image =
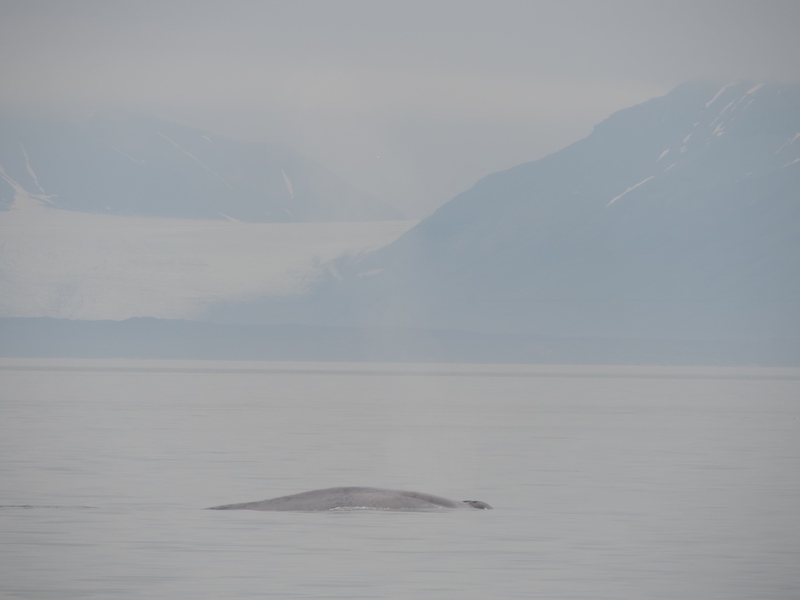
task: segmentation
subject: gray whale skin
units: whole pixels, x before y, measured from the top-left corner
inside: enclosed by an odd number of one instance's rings
[[[458,501],[420,492],[363,487],[337,487],[311,491],[266,500],[209,507],[213,510],[250,510],[273,511],[323,511],[341,509],[366,509],[419,511],[445,509],[478,509],[487,510],[493,508],[484,502],[472,500]]]

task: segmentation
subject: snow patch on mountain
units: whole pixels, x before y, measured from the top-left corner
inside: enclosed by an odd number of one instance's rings
[[[165,139],[184,154],[196,162],[207,171],[226,185],[229,189],[235,189],[227,181],[193,154],[184,148],[168,136],[159,131],[158,130],[158,135]]]
[[[730,83],[723,85],[705,105],[705,108],[709,108],[726,90],[734,86],[736,83]]]
[[[43,210],[52,197],[45,194],[33,194],[28,192],[19,182],[15,180],[7,173],[2,165],[0,165],[0,177],[10,185],[14,191],[14,201],[11,207],[11,212],[23,212],[28,213]]]
[[[41,194],[45,194],[45,191],[40,184],[36,173],[31,165],[29,157],[25,149],[24,144],[20,144],[21,150],[24,156],[25,160],[25,165],[26,171],[31,178],[33,182],[39,190]]]
[[[610,206],[630,192],[643,185],[655,177],[651,175],[643,180],[633,185],[628,187],[624,192],[618,195],[613,198],[606,204],[606,208]]]
[[[777,154],[782,150],[788,146],[792,145],[799,137],[800,139],[800,132],[797,132],[795,135],[790,138],[779,147],[775,152],[775,154]]]
[[[139,165],[144,165],[146,164],[144,160],[137,159],[113,145],[107,142],[104,142],[106,146],[110,148],[121,155],[129,159]]]
[[[668,155],[678,158],[667,167],[659,171],[654,169],[649,173],[640,171],[639,176],[650,175],[657,176],[696,159],[698,153],[707,153],[715,142],[736,128],[739,136],[762,126],[753,120],[757,119],[764,120],[766,115],[774,110],[776,84],[765,84],[729,83],[718,88],[704,104],[690,123],[675,132],[672,145],[663,147],[654,162],[658,163]],[[788,136],[777,139],[771,138],[768,144],[770,152],[777,154],[791,154],[791,159],[787,162],[770,166],[768,160],[759,161],[760,170],[746,172],[748,176],[774,169],[780,169],[791,164],[796,156],[794,149],[800,150],[800,144],[794,145],[800,137],[800,130]],[[753,139],[756,144],[767,144],[764,140],[769,133],[765,133]],[[632,188],[613,198],[606,206],[615,202],[618,198],[632,190]],[[778,114],[777,119],[786,118]],[[756,154],[760,151],[753,149]]]
[[[289,194],[290,198],[294,200],[295,197],[292,183],[285,170],[281,169],[282,176],[287,190]]]

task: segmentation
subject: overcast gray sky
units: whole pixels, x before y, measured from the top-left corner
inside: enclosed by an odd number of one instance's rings
[[[738,79],[800,81],[800,3],[796,0],[608,0],[545,0],[0,0],[0,107],[5,113],[82,117],[109,106],[135,109],[244,140],[285,142],[414,217],[423,216],[488,173],[543,156],[589,134],[593,125],[614,111],[665,93],[682,82],[700,79],[723,82]]]

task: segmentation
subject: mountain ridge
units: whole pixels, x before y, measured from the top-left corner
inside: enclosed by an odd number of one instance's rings
[[[690,303],[712,307],[727,304],[783,303],[795,307],[800,300],[800,85],[742,83],[723,85],[696,83],[680,86],[665,96],[619,111],[597,125],[588,137],[542,159],[486,176],[387,247],[354,259],[342,259],[334,266],[341,290],[372,321],[411,324],[444,322],[453,327],[494,327],[499,315],[508,312],[505,328],[542,326],[535,312],[549,303],[552,319],[566,323],[577,314],[550,308],[561,305],[642,303],[649,305],[656,320],[661,307]],[[792,315],[784,311],[775,319],[797,322]],[[748,319],[746,309],[735,318]],[[515,302],[520,310],[507,310]]]
[[[302,222],[397,220],[403,217],[396,209],[345,182],[322,166],[283,146],[242,142],[175,123],[122,110],[105,110],[82,122],[26,122],[0,118],[0,209],[9,209],[23,190],[35,201],[51,207],[104,214],[238,220],[249,222]]]

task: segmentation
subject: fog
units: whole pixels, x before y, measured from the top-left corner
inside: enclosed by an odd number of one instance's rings
[[[396,206],[411,218],[423,217],[486,174],[541,157],[587,135],[594,125],[612,112],[662,94],[688,79],[738,80],[800,80],[800,37],[796,33],[800,4],[791,1],[615,2],[434,1],[374,2],[363,0],[328,1],[206,2],[193,1],[3,0],[0,4],[0,111],[13,116],[83,118],[106,106],[132,109],[244,140],[287,143],[353,183]]]

